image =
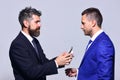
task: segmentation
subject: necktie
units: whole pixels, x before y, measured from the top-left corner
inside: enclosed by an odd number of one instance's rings
[[[90,39],[86,48],[86,52],[87,50],[91,44],[92,43],[92,39],[91,41]],[[79,75],[80,70],[79,70],[77,78],[77,80],[80,80]],[[84,60],[86,53],[85,54],[83,60],[81,63],[82,64]],[[81,64],[79,67],[80,69]]]
[[[92,42],[92,40],[89,40],[88,44],[86,48],[86,52]]]
[[[41,58],[43,57],[39,57],[42,55],[38,52],[38,47],[36,47],[40,45],[38,41],[37,40],[33,38],[32,42],[35,50],[36,52],[36,54],[39,60],[41,60],[42,63],[45,61]]]
[[[32,42],[35,50],[37,54],[38,57],[39,55],[37,47],[35,40],[33,38]]]

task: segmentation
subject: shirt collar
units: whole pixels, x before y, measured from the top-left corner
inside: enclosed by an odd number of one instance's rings
[[[29,35],[27,34],[23,31],[21,31],[26,38],[31,42],[32,42],[33,38]]]
[[[96,33],[95,33],[91,39],[93,42],[97,37],[97,36],[103,32],[103,30],[100,30]]]

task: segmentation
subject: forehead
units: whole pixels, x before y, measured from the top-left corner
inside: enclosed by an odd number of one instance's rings
[[[81,20],[84,21],[88,20],[87,19],[86,13],[84,16],[83,14]]]
[[[34,15],[32,15],[32,19],[35,20],[40,20],[40,16]]]

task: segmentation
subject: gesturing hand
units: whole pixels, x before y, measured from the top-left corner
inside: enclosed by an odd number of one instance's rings
[[[73,55],[74,54],[63,52],[65,53],[63,53],[56,58],[55,60],[59,66],[63,66],[68,64],[72,61]]]

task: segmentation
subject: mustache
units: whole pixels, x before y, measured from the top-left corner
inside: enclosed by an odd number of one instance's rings
[[[37,28],[36,29],[36,30],[40,30],[40,27],[39,27]]]

